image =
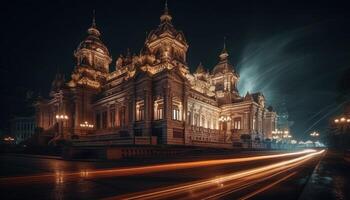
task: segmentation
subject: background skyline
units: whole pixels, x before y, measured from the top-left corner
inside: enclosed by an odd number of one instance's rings
[[[335,101],[338,93],[337,82],[346,69],[350,67],[350,51],[349,16],[346,3],[327,1],[292,2],[272,1],[265,2],[257,1],[236,2],[228,1],[203,2],[179,0],[169,0],[168,4],[175,28],[183,31],[189,44],[187,60],[192,73],[200,62],[210,71],[218,61],[218,56],[223,46],[223,38],[226,37],[226,46],[230,55],[230,60],[240,75],[239,90],[242,96],[248,91],[253,92],[260,91],[264,93],[268,104],[278,108],[284,101],[290,117],[293,122],[292,131],[297,138],[303,138],[312,130],[325,130],[329,118],[341,109]],[[138,53],[143,45],[146,35],[159,24],[159,19],[164,7],[164,0],[155,1],[127,1],[123,2],[91,1],[22,2],[18,1],[5,2],[0,15],[2,20],[0,69],[2,76],[1,81],[2,107],[0,128],[7,127],[9,117],[19,114],[25,110],[26,96],[47,96],[57,68],[69,78],[75,64],[73,52],[78,45],[86,36],[86,30],[91,26],[92,10],[96,9],[96,19],[97,25],[102,34],[102,39],[111,53],[113,61],[109,69],[114,70],[116,58],[128,48],[134,53]]]

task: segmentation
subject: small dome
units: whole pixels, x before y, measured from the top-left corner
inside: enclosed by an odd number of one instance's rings
[[[185,45],[187,45],[187,43],[184,35],[182,31],[180,31],[176,30],[171,21],[172,19],[171,14],[170,16],[169,11],[166,3],[165,5],[164,12],[161,16],[160,19],[161,23],[160,24],[156,29],[151,31],[149,35],[148,35],[146,39],[146,43],[149,42],[151,42],[158,39],[159,38],[164,37],[162,36],[164,33],[168,33],[169,34],[174,38]]]
[[[214,68],[212,72],[214,74],[222,73],[223,74],[228,72],[232,72],[232,73],[234,72],[233,67],[228,61],[229,60],[221,60]]]
[[[100,37],[100,32],[97,28],[94,22],[91,27],[88,29],[87,34],[88,32],[88,37],[79,44],[76,51],[83,49],[93,50],[106,55],[109,56],[110,56],[108,49],[101,40]]]

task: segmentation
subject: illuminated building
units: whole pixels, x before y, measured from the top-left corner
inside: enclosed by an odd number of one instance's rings
[[[88,37],[81,42],[75,51],[76,65],[68,82],[63,75],[57,74],[52,84],[52,89],[48,100],[41,99],[36,105],[37,111],[37,124],[44,129],[43,134],[52,134],[54,139],[78,140],[83,137],[86,142],[91,138],[105,138],[106,144],[111,140],[121,141],[128,138],[149,138],[154,136],[159,144],[198,145],[209,146],[232,145],[233,141],[240,141],[240,134],[249,134],[254,138],[264,139],[271,138],[271,133],[276,127],[276,114],[265,106],[265,99],[262,93],[247,94],[241,97],[237,89],[239,76],[229,61],[225,45],[219,56],[217,64],[211,72],[206,71],[202,64],[198,66],[194,73],[190,73],[186,59],[187,51],[189,47],[182,31],[178,31],[172,24],[172,18],[166,6],[164,12],[160,18],[160,25],[148,34],[140,53],[121,55],[115,60],[115,67],[111,68],[112,58],[107,47],[101,40],[101,34],[94,20],[88,31]]]

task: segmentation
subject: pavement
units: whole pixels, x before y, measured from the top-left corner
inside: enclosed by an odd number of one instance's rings
[[[344,161],[343,153],[332,151],[327,151],[327,152],[317,165],[309,179],[299,199],[300,200],[311,200],[315,199],[320,200],[345,200],[350,199],[350,163]]]

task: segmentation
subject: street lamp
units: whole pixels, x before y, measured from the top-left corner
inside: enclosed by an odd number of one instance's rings
[[[223,123],[222,126],[223,126],[222,128],[224,132],[224,144],[226,141],[226,136],[227,126],[227,122],[231,121],[231,117],[229,116],[222,116],[219,118],[219,122],[225,123],[226,127],[225,128]]]
[[[314,138],[319,137],[319,133],[315,131],[310,134],[310,136]],[[315,140],[315,138],[313,142],[314,142],[314,147],[316,147]]]
[[[68,120],[68,116],[64,114],[60,115],[56,115],[56,118],[59,122],[60,121]]]
[[[319,133],[315,131],[311,133],[310,136],[314,137],[318,137],[319,135]]]
[[[59,127],[58,134],[61,136],[63,136],[63,123],[69,119],[69,117],[65,114],[58,114],[56,115],[56,119],[57,121],[59,126],[58,129]]]
[[[342,122],[345,122],[347,120],[345,119],[347,118],[344,117],[340,118],[341,123]]]
[[[93,124],[89,124],[86,120],[85,122],[80,124],[80,127],[85,128],[90,128],[88,129],[93,128],[94,128],[94,125]]]

